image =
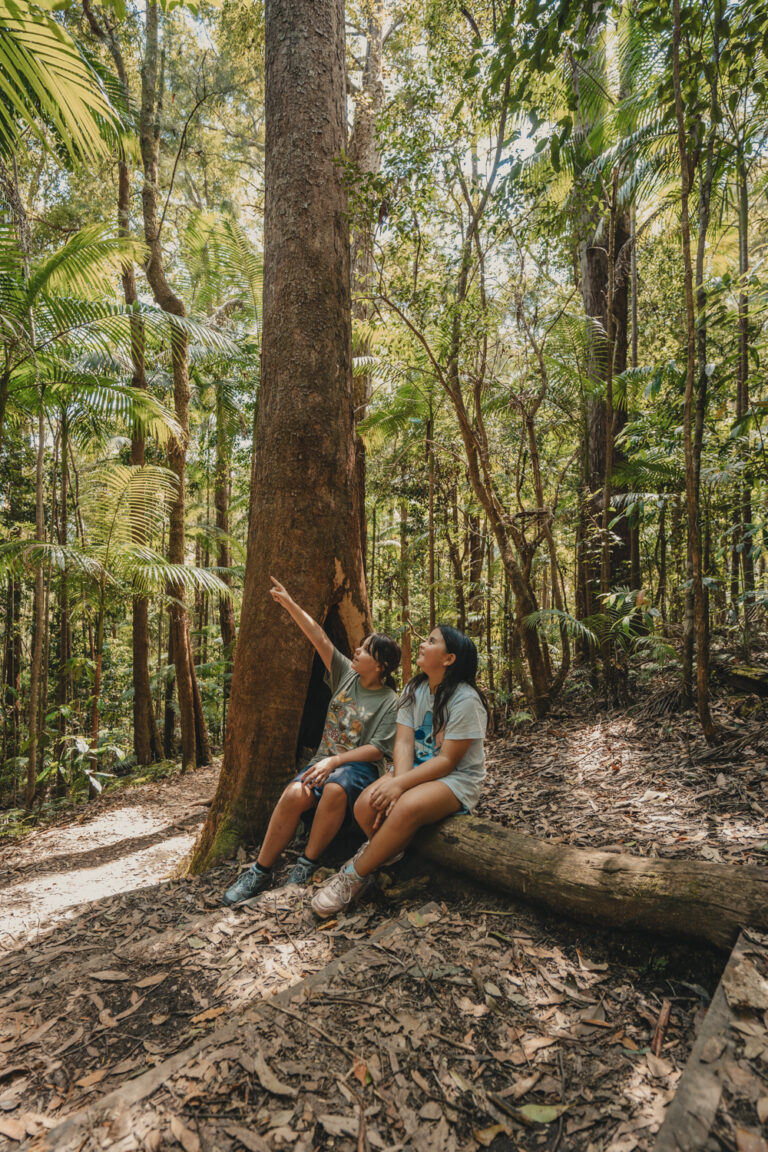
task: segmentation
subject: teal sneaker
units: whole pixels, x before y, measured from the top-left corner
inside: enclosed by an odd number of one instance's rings
[[[252,865],[249,869],[242,873],[231,887],[227,890],[222,899],[222,903],[227,907],[231,907],[251,898],[268,889],[273,881],[273,875],[271,870],[265,872],[256,865]]]
[[[297,859],[288,877],[287,884],[307,885],[309,881],[316,871],[319,865],[317,862],[313,862],[302,856]]]

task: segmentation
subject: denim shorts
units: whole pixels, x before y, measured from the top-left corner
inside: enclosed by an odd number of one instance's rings
[[[378,778],[378,764],[370,762],[348,762],[331,772],[325,783],[334,783],[340,785],[346,792],[349,812],[352,816],[355,803],[364,789]],[[316,801],[320,799],[324,785],[313,787],[312,791]],[[294,781],[300,781],[308,769],[304,768],[294,777]]]

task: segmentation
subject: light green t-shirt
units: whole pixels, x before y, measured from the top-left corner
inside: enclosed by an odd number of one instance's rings
[[[325,757],[369,744],[374,745],[382,751],[382,760],[376,763],[380,773],[384,766],[384,759],[392,759],[397,722],[397,693],[386,686],[373,690],[364,688],[357,673],[352,669],[351,661],[334,647],[330,670],[324,676],[333,693],[327,713],[321,742],[309,765]]]

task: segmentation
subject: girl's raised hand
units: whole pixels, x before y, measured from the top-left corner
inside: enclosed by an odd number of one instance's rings
[[[269,589],[272,599],[286,608],[292,602],[292,598],[283,585],[271,575],[270,578],[273,586]]]

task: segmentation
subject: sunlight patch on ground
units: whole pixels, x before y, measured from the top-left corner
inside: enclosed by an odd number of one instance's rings
[[[123,840],[154,835],[168,826],[168,815],[162,812],[154,817],[148,815],[145,808],[127,807],[109,810],[91,819],[83,818],[83,823],[77,822],[67,826],[56,826],[35,833],[36,856],[39,860],[50,853],[59,856],[64,856],[90,852],[97,848],[105,849]]]
[[[191,849],[196,833],[192,832],[178,835],[151,846],[90,868],[71,868],[66,872],[43,876],[34,876],[10,886],[3,892],[3,908],[0,914],[0,945],[6,948],[12,945],[7,935],[28,940],[30,935],[49,928],[53,921],[60,920],[64,911],[123,892],[156,885],[159,880],[167,877],[177,863]],[[150,834],[168,824],[163,821],[153,821],[137,810],[127,809],[111,816],[123,829],[123,835],[114,839],[131,839],[138,835]],[[94,847],[95,836],[90,835],[90,844],[83,846],[83,851]],[[130,813],[135,813],[139,820],[133,824]],[[82,836],[85,830],[78,829]]]

